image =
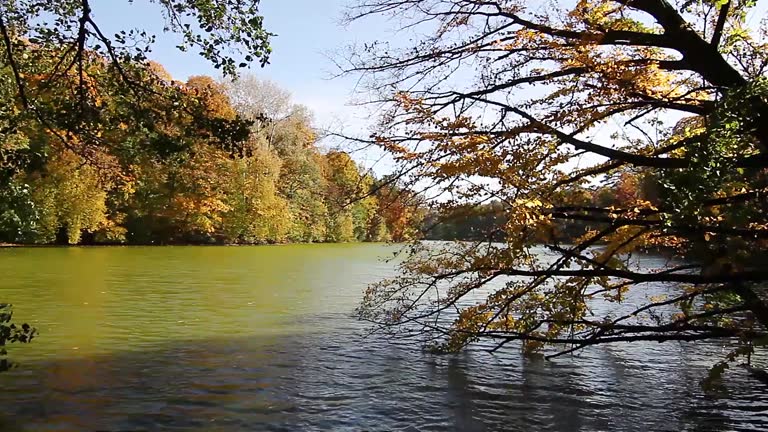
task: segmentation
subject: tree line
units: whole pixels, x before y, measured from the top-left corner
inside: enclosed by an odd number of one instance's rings
[[[82,115],[99,115],[103,121],[90,137],[99,143],[93,146],[72,134],[63,142],[58,135],[67,135],[67,130],[49,130],[40,122],[29,122],[3,137],[3,187],[0,191],[0,242],[32,244],[159,244],[184,243],[253,244],[296,242],[390,241],[407,238],[409,220],[396,213],[399,196],[394,185],[382,184],[343,151],[321,151],[308,109],[292,103],[289,94],[272,84],[249,75],[234,81],[194,75],[185,82],[175,81],[159,64],[149,62],[140,73],[149,92],[141,107],[124,107],[120,95],[87,86],[92,76],[101,73],[105,65],[96,57],[84,71],[85,91],[93,93],[95,112]],[[27,91],[71,99],[70,105],[59,109],[80,110],[77,91],[73,94],[60,82],[49,86],[49,74],[41,73],[31,79]],[[12,75],[8,67],[0,78],[6,87],[4,106],[13,107]],[[136,114],[147,116],[152,128],[134,125],[129,117]],[[70,78],[79,86],[80,74],[69,72]]]
[[[506,213],[516,210],[500,200],[491,198],[488,202],[463,205],[437,206],[430,210],[423,210],[426,214],[423,220],[422,227],[423,238],[430,240],[491,241],[503,242],[506,234],[505,226],[509,221]],[[659,206],[662,202],[659,180],[646,170],[630,170],[626,169],[615,172],[593,185],[572,185],[551,198],[557,207],[620,209],[630,207],[642,203],[653,206]],[[543,244],[550,241],[573,242],[593,230],[605,229],[610,225],[604,221],[577,220],[566,218],[555,222],[539,230],[530,232],[531,237]]]

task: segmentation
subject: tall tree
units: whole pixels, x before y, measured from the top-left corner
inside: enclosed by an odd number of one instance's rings
[[[357,240],[365,240],[377,204],[375,200],[368,192],[372,185],[372,179],[368,176],[362,174],[358,166],[348,153],[340,151],[330,151],[325,155],[326,175],[328,183],[327,197],[328,209],[327,229],[328,240],[334,242],[347,242]]]
[[[274,152],[282,161],[279,178],[277,182],[280,196],[287,201],[292,218],[288,236],[291,241],[313,242],[326,240],[326,220],[328,216],[328,209],[325,201],[327,184],[323,169],[324,159],[316,146],[317,138],[312,122],[312,117],[307,108],[293,102],[289,93],[272,82],[260,79],[251,75],[246,75],[234,81],[227,80],[223,83],[234,107],[240,115],[255,122],[253,132],[266,152]]]
[[[404,276],[373,286],[360,309],[360,316],[390,330],[419,328],[443,349],[456,350],[482,338],[495,341],[497,349],[514,340],[530,350],[553,344],[555,356],[591,345],[622,341],[687,341],[732,337],[744,343],[727,360],[751,351],[768,326],[764,262],[768,231],[765,169],[768,145],[768,98],[766,24],[751,29],[745,22],[755,1],[607,0],[552,1],[546,7],[520,0],[364,0],[351,9],[350,21],[383,14],[407,18],[403,30],[415,29],[413,43],[399,47],[387,42],[369,43],[350,52],[345,72],[360,74],[388,108],[371,140],[394,156],[402,178],[435,192],[447,208],[498,200],[505,205],[504,245],[453,244],[444,248],[417,247],[403,266]],[[627,188],[612,206],[561,205],[564,191],[613,174],[629,166],[659,180],[661,202],[654,205]],[[547,241],[548,254],[532,253],[540,238],[559,221],[588,221],[597,229],[586,232],[574,246]],[[640,247],[672,247],[691,261],[659,269],[633,267],[630,253]],[[597,301],[621,302],[629,296],[646,300],[626,313],[602,315],[592,309]],[[651,298],[645,289],[651,283],[666,287],[666,298]],[[481,294],[485,301],[471,301]]]

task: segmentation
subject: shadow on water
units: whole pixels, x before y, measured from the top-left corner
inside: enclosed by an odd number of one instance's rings
[[[514,354],[498,357],[479,352],[450,356],[431,356],[407,346],[368,344],[329,334],[297,336],[266,336],[178,342],[161,347],[149,347],[142,351],[32,363],[1,377],[3,416],[1,431],[138,431],[207,430],[226,431],[255,430],[280,431],[314,430],[351,431],[428,431],[449,430],[474,432],[508,430],[586,431],[599,430],[670,430],[721,431],[768,427],[764,388],[751,387],[753,394],[744,407],[734,410],[729,401],[708,401],[697,396],[696,383],[683,369],[661,364],[654,370],[643,370],[608,350],[594,351],[587,357],[551,362],[540,359],[523,359]]]

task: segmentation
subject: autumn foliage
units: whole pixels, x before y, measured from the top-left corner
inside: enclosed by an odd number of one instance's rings
[[[352,47],[341,67],[366,83],[385,111],[370,140],[395,159],[400,177],[407,184],[436,198],[431,218],[437,231],[455,215],[470,214],[479,229],[467,230],[464,243],[414,245],[402,267],[403,275],[368,288],[359,316],[398,336],[420,338],[438,349],[453,351],[482,340],[492,350],[517,340],[528,351],[544,349],[553,357],[599,343],[638,341],[691,341],[721,337],[741,344],[724,362],[752,351],[768,327],[765,266],[768,231],[765,170],[768,145],[768,95],[766,26],[749,19],[754,1],[597,0],[555,1],[544,4],[522,1],[369,1],[360,2],[350,11],[349,20],[364,20],[373,15],[405,16],[402,31],[413,35],[406,44],[385,40]],[[637,254],[643,250],[665,251],[670,258],[666,266],[651,269],[638,265]],[[456,232],[455,224],[442,232]]]
[[[2,136],[2,180],[5,185],[0,201],[0,242],[48,244],[162,244],[177,243],[258,244],[262,243],[391,240],[390,232],[402,233],[404,229],[396,224],[410,222],[400,218],[374,218],[380,206],[373,178],[344,152],[320,150],[309,112],[286,99],[287,115],[277,116],[262,105],[267,95],[251,91],[251,99],[230,99],[249,92],[248,85],[263,90],[275,85],[247,77],[241,81],[217,80],[204,76],[191,76],[186,82],[176,81],[157,63],[131,63],[119,72],[106,60],[89,54],[81,73],[76,68],[53,77],[59,54],[24,45],[35,61],[16,65],[31,74],[24,90],[35,99],[35,110],[26,110],[14,90],[12,71],[5,69],[2,76],[5,84],[4,103],[17,112]],[[122,73],[131,76],[140,87],[126,87]],[[35,111],[46,111],[43,122]]]

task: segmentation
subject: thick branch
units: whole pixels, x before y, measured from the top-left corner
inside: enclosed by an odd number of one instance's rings
[[[713,47],[718,48],[721,40],[725,24],[726,24],[731,5],[731,1],[729,0],[721,6],[720,11],[712,39],[710,43]]]
[[[529,121],[533,124],[544,129],[544,131],[556,137],[561,141],[575,147],[576,149],[588,151],[608,158],[620,161],[636,166],[644,167],[667,168],[685,168],[689,164],[688,160],[676,158],[665,158],[651,157],[634,154],[602,146],[589,142],[580,140],[571,135],[565,133],[541,122],[529,114],[517,108],[511,107],[508,109]]]
[[[684,61],[690,65],[692,69],[714,85],[726,88],[741,87],[747,83],[743,76],[726,61],[717,48],[701,37],[667,0],[616,0],[617,2],[642,11],[648,13],[664,28],[665,34],[674,44],[670,47],[681,53]]]
[[[24,108],[29,109],[30,105],[26,94],[25,85],[20,72],[18,64],[17,64],[13,50],[13,44],[9,34],[4,19],[0,13],[0,29],[5,47],[7,57],[12,70],[20,99]]]

